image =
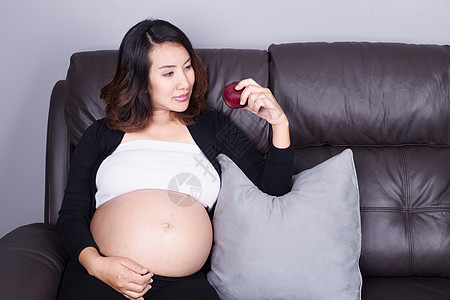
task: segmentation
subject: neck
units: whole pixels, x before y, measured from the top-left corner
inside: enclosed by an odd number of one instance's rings
[[[176,113],[168,111],[157,111],[153,113],[152,118],[151,124],[156,125],[160,125],[177,123],[181,123],[181,122]]]

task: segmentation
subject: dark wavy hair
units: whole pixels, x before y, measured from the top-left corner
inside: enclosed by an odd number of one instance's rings
[[[134,26],[126,33],[120,45],[116,70],[111,82],[102,88],[99,96],[106,102],[106,124],[111,129],[132,132],[145,128],[151,120],[153,110],[149,93],[147,91],[149,84],[149,74],[151,62],[149,53],[155,45],[170,42],[178,43],[185,48],[190,56],[195,75],[195,81],[188,108],[183,112],[177,113],[180,120],[187,124],[193,123],[193,119],[206,109],[206,101],[205,96],[208,86],[206,71],[201,60],[194,50],[187,36],[178,28],[167,21],[159,20],[144,20]]]

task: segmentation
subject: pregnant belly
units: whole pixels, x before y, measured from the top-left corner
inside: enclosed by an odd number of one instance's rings
[[[96,210],[91,223],[91,231],[94,239],[103,255],[126,257],[131,259],[142,265],[155,274],[166,276],[185,276],[197,272],[204,264],[212,247],[212,228],[209,216],[203,206],[188,195],[164,190],[146,189],[131,192],[117,197],[103,204]]]

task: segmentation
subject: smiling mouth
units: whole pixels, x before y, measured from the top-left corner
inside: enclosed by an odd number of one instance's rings
[[[189,99],[189,94],[187,93],[182,95],[180,95],[173,98],[178,101],[183,102]]]

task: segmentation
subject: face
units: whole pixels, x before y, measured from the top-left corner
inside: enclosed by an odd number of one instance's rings
[[[149,85],[148,89],[151,99],[154,113],[169,112],[182,112],[186,110],[189,104],[195,79],[195,75],[189,54],[185,48],[180,44],[167,42],[155,46],[150,53],[150,57],[151,65],[149,73]]]

